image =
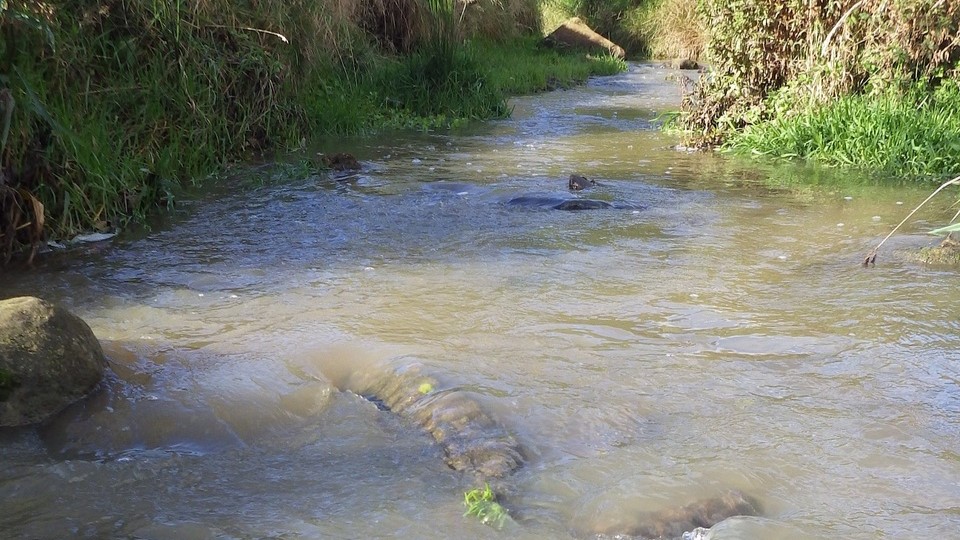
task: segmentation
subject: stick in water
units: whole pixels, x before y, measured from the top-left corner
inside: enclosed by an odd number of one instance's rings
[[[881,246],[911,217],[923,206],[941,191],[950,185],[960,184],[960,176],[945,182],[940,186],[915,208],[865,257],[862,265],[865,267],[871,264],[875,264],[877,253]]]

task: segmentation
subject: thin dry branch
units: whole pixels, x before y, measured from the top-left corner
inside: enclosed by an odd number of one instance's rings
[[[915,208],[868,254],[865,258],[862,264],[865,267],[871,264],[875,264],[877,253],[884,243],[908,220],[922,207],[941,191],[951,185],[960,184],[960,175],[954,178],[945,182],[940,186]]]

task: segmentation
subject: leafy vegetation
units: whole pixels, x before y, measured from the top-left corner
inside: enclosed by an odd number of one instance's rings
[[[465,492],[464,497],[464,504],[467,508],[464,516],[473,516],[479,519],[482,523],[493,526],[498,529],[502,528],[510,518],[508,512],[496,500],[496,496],[487,483],[483,488],[478,488]]]
[[[702,79],[685,101],[680,123],[693,145],[710,146],[727,143],[730,149],[775,156],[812,158],[822,162],[883,169],[898,174],[945,176],[960,166],[955,137],[960,99],[958,92],[960,49],[960,4],[935,0],[874,0],[844,1],[702,0],[699,13],[710,30],[707,50],[712,66],[711,74]]]
[[[0,251],[8,256],[19,245],[35,245],[46,236],[69,237],[82,230],[110,230],[144,218],[154,207],[171,205],[182,182],[197,182],[230,162],[273,151],[297,148],[322,133],[360,133],[395,127],[433,128],[509,114],[505,96],[571,84],[592,75],[623,69],[623,64],[607,59],[566,57],[534,47],[539,28],[536,0],[371,0],[266,1],[240,4],[224,0],[196,3],[143,0],[101,0],[97,2],[4,0],[0,4]],[[517,61],[505,65],[504,54]]]
[[[960,81],[951,79],[932,92],[923,87],[905,93],[893,92],[876,95],[848,95],[823,105],[801,109],[788,116],[778,116],[769,121],[747,126],[744,131],[733,136],[726,147],[731,150],[783,158],[800,158],[832,165],[855,166],[893,173],[917,176],[936,176],[948,171],[960,171]]]

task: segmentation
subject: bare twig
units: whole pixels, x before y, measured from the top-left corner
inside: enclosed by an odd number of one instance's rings
[[[845,21],[852,13],[855,10],[863,4],[864,0],[860,0],[852,5],[840,18],[827,35],[821,49],[821,56],[826,56],[831,39],[837,30],[842,26]]]
[[[281,34],[274,32],[266,30],[248,27],[240,27],[220,25],[206,25],[207,27],[214,28],[233,29],[238,30],[242,30],[260,33],[274,36],[278,38],[285,43],[289,43],[288,38]]]
[[[875,264],[877,253],[881,246],[908,220],[922,207],[941,191],[951,185],[960,184],[960,176],[945,182],[932,193],[921,203],[916,207],[889,233],[865,258],[862,264],[866,267],[871,264]]]

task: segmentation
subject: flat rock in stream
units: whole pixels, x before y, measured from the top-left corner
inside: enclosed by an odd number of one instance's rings
[[[40,422],[49,418],[94,389],[103,377],[106,361],[99,342],[87,324],[66,310],[38,298],[30,297],[19,297],[0,301],[0,426],[21,426]]]
[[[755,500],[739,491],[732,490],[716,497],[699,500],[682,507],[662,510],[658,512],[644,512],[634,515],[621,515],[605,521],[597,520],[589,524],[591,537],[601,539],[625,539],[642,540],[679,539],[686,533],[699,529],[707,529],[733,516],[756,516],[761,514],[760,506]]]
[[[960,266],[960,242],[950,233],[938,246],[922,248],[917,256],[921,263],[932,265]]]
[[[415,363],[404,366],[354,372],[343,389],[352,391],[372,401],[380,410],[387,410],[413,421],[433,437],[443,450],[445,463],[453,469],[473,474],[482,481],[490,481],[506,477],[520,467],[524,461],[520,445],[512,435],[485,410],[473,394],[456,388],[444,387],[437,378],[426,372],[421,364]]]
[[[507,206],[511,206],[541,210],[552,210],[575,211],[588,210],[619,209],[642,210],[642,206],[629,203],[617,202],[611,202],[595,199],[573,197],[567,198],[563,197],[541,196],[530,195],[515,197],[506,201]]]

